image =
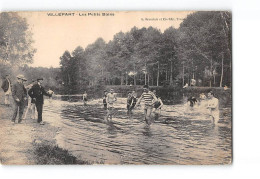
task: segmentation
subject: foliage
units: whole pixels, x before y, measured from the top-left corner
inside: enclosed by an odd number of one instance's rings
[[[0,58],[1,62],[9,63],[10,64],[15,65],[19,65],[33,62],[33,58],[34,54],[37,50],[32,47],[33,40],[32,39],[32,34],[30,30],[29,31],[29,26],[25,18],[20,17],[16,12],[4,12],[0,13]]]

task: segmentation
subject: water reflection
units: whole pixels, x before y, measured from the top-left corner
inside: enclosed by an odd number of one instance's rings
[[[60,128],[60,132],[57,136],[57,141],[58,145],[70,151],[74,154],[84,160],[98,161],[102,161],[106,164],[215,164],[228,163],[231,159],[231,110],[230,106],[220,106],[221,119],[219,125],[214,126],[206,114],[201,114],[197,111],[187,113],[183,104],[185,100],[181,104],[169,105],[165,105],[159,118],[148,128],[144,123],[142,109],[135,109],[132,114],[127,114],[125,103],[126,99],[120,97],[115,105],[116,111],[111,122],[104,120],[105,112],[103,108],[101,99],[91,101],[85,106],[80,102],[70,102],[57,100],[53,100],[51,103],[46,100],[44,108],[44,117],[50,124]]]

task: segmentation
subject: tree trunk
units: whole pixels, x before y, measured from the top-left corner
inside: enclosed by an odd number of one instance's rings
[[[213,74],[213,66],[212,57],[210,60],[210,87],[212,87],[212,82],[211,82]]]
[[[167,68],[166,71],[166,81],[168,81],[168,77]]]
[[[123,81],[124,79],[123,75],[121,75],[120,85],[123,85]]]
[[[126,74],[126,84],[125,84],[127,87],[128,83],[128,74]]]
[[[171,65],[170,78],[170,84],[172,87],[173,83],[173,77],[172,73],[173,73],[172,60],[171,61]]]
[[[136,68],[134,63],[134,85],[136,85]]]
[[[159,86],[159,62],[158,60],[158,64],[157,75],[157,86]]]
[[[221,75],[220,83],[220,87],[222,87],[223,77],[223,68],[224,64],[223,63],[224,59],[224,55],[222,53],[222,62]]]
[[[213,82],[215,88],[215,74],[213,74]]]
[[[183,87],[184,85],[184,81],[185,83],[184,76],[184,62],[183,65]]]

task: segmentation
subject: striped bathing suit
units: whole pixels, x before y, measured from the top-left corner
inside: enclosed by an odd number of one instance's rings
[[[150,92],[144,93],[142,94],[141,98],[143,98],[145,103],[145,106],[151,106],[153,102],[154,99],[156,99],[156,97],[153,93],[149,91]]]

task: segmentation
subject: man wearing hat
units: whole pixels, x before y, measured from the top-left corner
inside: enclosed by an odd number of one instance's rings
[[[38,114],[38,118],[37,122],[41,124],[42,125],[44,124],[42,120],[42,113],[44,101],[44,99],[43,95],[51,97],[52,95],[50,94],[46,91],[45,90],[43,86],[42,87],[43,78],[38,78],[37,81],[37,83],[32,86],[32,87],[28,92],[29,96],[34,100],[35,100],[35,103]]]
[[[19,116],[18,123],[21,123],[24,109],[25,99],[26,101],[27,92],[24,86],[23,82],[26,81],[27,81],[23,75],[18,75],[17,77],[17,81],[12,87],[12,94],[14,101],[14,111],[12,119],[12,122],[15,123],[15,120],[17,116],[18,108],[19,110]]]
[[[5,78],[2,83],[1,87],[3,90],[5,94],[5,105],[9,106],[10,104],[9,96],[11,95],[11,84],[8,73],[5,77]]]

